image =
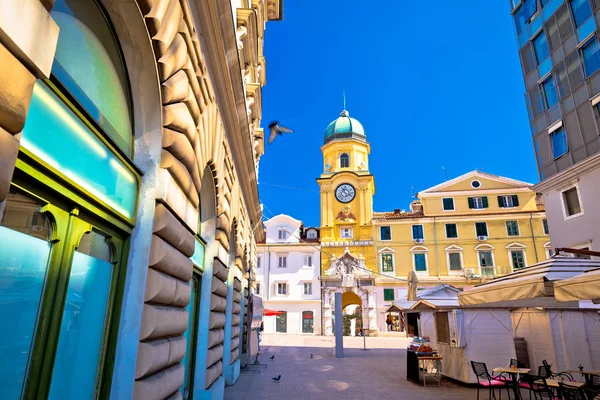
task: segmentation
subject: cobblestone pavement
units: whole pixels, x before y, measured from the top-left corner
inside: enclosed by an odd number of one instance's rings
[[[443,379],[441,387],[420,385],[406,380],[406,346],[409,340],[401,337],[388,337],[366,338],[368,351],[363,351],[363,338],[344,338],[344,359],[335,359],[332,338],[315,336],[266,335],[262,341],[259,360],[261,364],[267,364],[266,368],[251,367],[252,370],[260,370],[260,373],[250,371],[243,372],[235,385],[225,389],[225,400],[275,399],[292,400],[305,399],[309,400],[354,399],[368,400],[427,399],[476,399],[476,390]],[[273,382],[271,378],[282,374],[280,383]],[[271,355],[275,355],[274,359],[270,360]]]

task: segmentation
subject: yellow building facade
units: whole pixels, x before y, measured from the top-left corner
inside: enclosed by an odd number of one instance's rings
[[[461,286],[467,283],[502,275],[548,258],[551,250],[544,207],[539,198],[528,183],[477,171],[474,171],[421,192],[411,204],[411,210],[407,212],[401,211],[374,213],[373,222],[374,247],[378,255],[377,266],[378,272],[393,278],[377,280],[380,285],[401,284],[392,277],[405,278],[411,270],[415,271],[420,282],[436,284],[442,282]]]

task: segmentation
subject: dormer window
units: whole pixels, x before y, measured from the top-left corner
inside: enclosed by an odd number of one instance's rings
[[[317,237],[317,232],[314,230],[309,230],[307,233],[307,238],[310,239],[316,239]]]
[[[287,238],[287,231],[283,229],[279,229],[278,234],[278,239],[281,240],[286,240]]]
[[[349,168],[350,166],[350,162],[349,155],[346,153],[342,153],[340,157],[340,168]]]

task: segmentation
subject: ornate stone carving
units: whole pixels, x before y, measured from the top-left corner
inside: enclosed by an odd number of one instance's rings
[[[349,206],[345,206],[338,214],[336,218],[338,221],[343,222],[353,222],[357,221],[355,216],[352,212]]]

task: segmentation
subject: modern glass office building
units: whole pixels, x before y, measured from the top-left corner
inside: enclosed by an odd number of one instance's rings
[[[539,175],[541,182],[533,188],[544,195],[553,246],[586,248],[591,249],[594,236],[600,236],[592,222],[600,217],[592,208],[600,199],[600,125],[600,45],[597,31],[600,23],[600,0],[510,0],[511,14],[513,18],[526,90],[525,96]]]

